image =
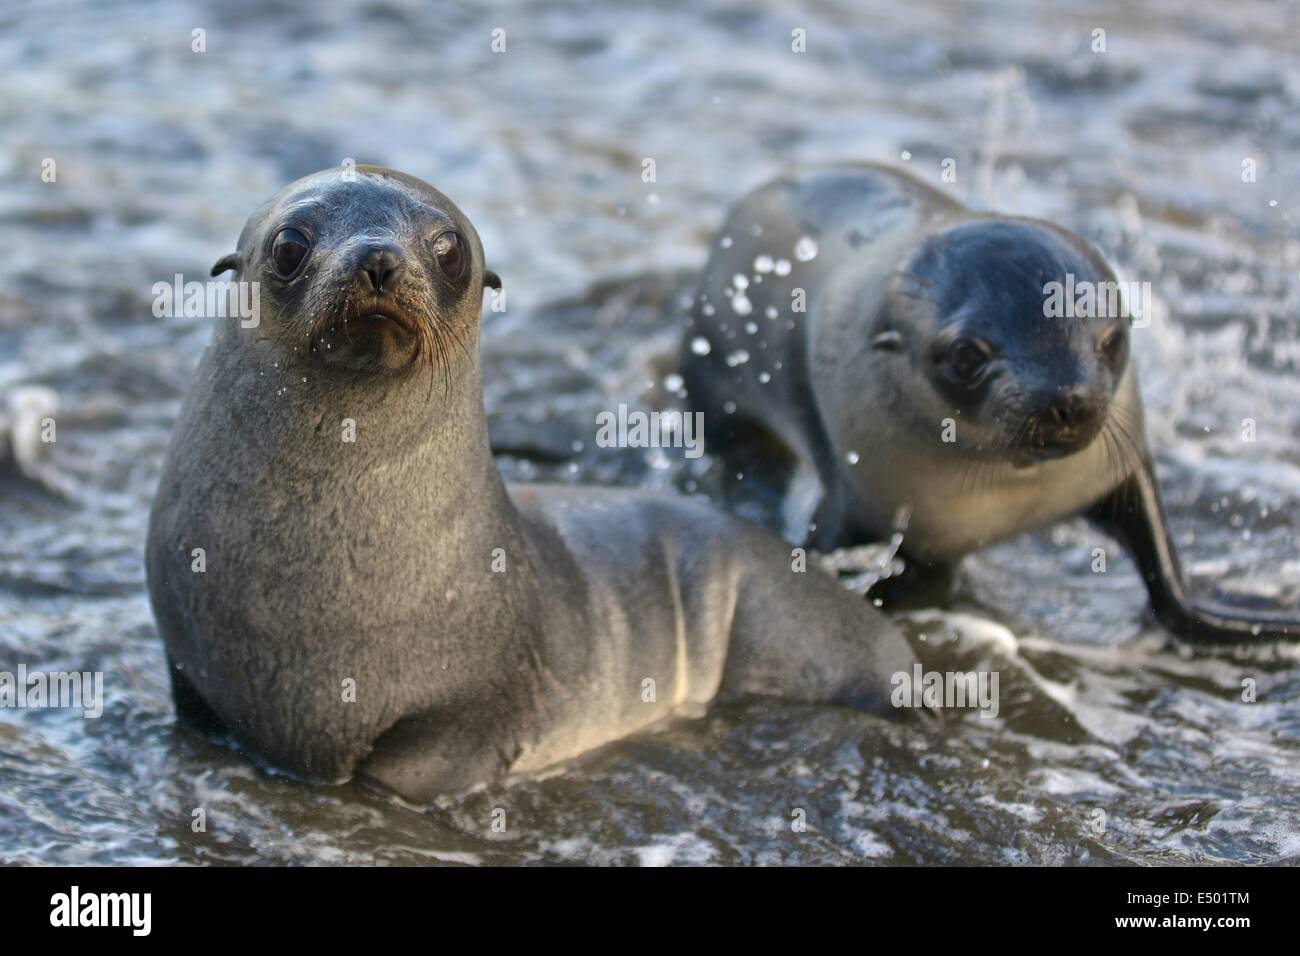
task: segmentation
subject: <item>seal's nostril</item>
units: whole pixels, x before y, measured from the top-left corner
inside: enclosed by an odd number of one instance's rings
[[[392,283],[402,269],[402,259],[392,248],[380,247],[372,247],[362,260],[360,271],[366,274],[374,291],[382,294],[386,284],[391,289]]]
[[[1071,389],[1050,399],[1045,417],[1052,424],[1063,429],[1069,429],[1078,426],[1090,416],[1090,401],[1085,390]]]

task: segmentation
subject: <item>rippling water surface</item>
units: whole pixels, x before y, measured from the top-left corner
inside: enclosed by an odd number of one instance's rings
[[[728,202],[790,163],[851,157],[893,161],[936,183],[942,158],[957,160],[956,194],[974,205],[1056,219],[1095,240],[1126,277],[1154,283],[1157,321],[1135,337],[1153,443],[1177,534],[1198,586],[1300,601],[1300,342],[1300,242],[1297,238],[1300,8],[1290,3],[943,3],[939,2],[663,3],[642,11],[569,2],[449,6],[391,0],[321,9],[254,0],[209,5],[52,3],[0,14],[0,220],[6,240],[0,263],[0,668],[104,670],[108,705],[98,721],[67,711],[0,711],[0,862],[762,863],[1294,862],[1300,855],[1300,668],[1294,648],[1193,657],[1142,622],[1144,594],[1126,559],[1095,576],[1082,525],[1065,525],[998,546],[966,561],[957,602],[903,619],[928,667],[1000,671],[1002,712],[920,725],[813,707],[732,706],[610,747],[544,778],[506,782],[421,812],[353,786],[313,788],[275,777],[175,726],[161,650],[144,592],[141,556],[148,508],[171,424],[210,328],[202,319],[152,319],[150,286],[179,272],[196,277],[232,247],[246,214],[290,179],[349,158],[399,167],[438,185],[472,216],[509,293],[509,311],[484,320],[485,374],[493,434],[587,450],[556,466],[501,459],[508,475],[680,488],[689,478],[675,460],[592,448],[594,411],[621,400],[654,402],[669,356],[683,271],[698,267]],[[57,406],[58,442],[30,458],[22,424]],[[807,31],[807,53],[790,52],[793,28]],[[43,159],[57,161],[57,183],[41,182]],[[641,182],[644,157],[656,159],[657,182]],[[1241,441],[1242,419],[1256,420],[1257,442]],[[206,53],[191,52],[193,29],[206,29]],[[489,48],[495,27],[506,29],[506,53]],[[190,829],[196,807],[209,814],[205,834]],[[1106,52],[1090,50],[1096,27],[1106,29]],[[1256,182],[1242,182],[1242,159],[1255,160]],[[1242,702],[1242,680],[1255,680],[1257,701]],[[490,829],[495,808],[506,810],[506,832]],[[806,811],[807,832],[791,830],[794,810]]]

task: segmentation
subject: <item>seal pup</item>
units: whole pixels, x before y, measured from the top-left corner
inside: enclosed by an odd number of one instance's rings
[[[724,224],[699,283],[680,354],[689,403],[706,417],[706,448],[722,457],[730,481],[723,496],[759,510],[763,520],[822,550],[887,540],[899,531],[908,565],[943,579],[960,557],[987,544],[1071,516],[1084,514],[1129,550],[1146,584],[1157,620],[1182,639],[1225,642],[1296,637],[1300,623],[1276,609],[1234,608],[1190,596],[1170,537],[1145,438],[1137,373],[1129,358],[1130,314],[1110,266],[1088,242],[1058,225],[1028,218],[977,213],[911,177],[872,163],[815,168],[775,179],[742,199]],[[1092,290],[1092,308],[1075,310],[1075,290]]]
[[[226,734],[277,768],[311,779],[338,780],[356,774],[414,801],[555,763],[717,698],[756,695],[887,711],[892,675],[912,668],[912,651],[889,621],[819,572],[792,573],[791,547],[769,532],[680,496],[564,486],[505,486],[489,451],[478,351],[482,288],[500,281],[484,269],[481,243],[472,224],[447,197],[415,178],[383,168],[357,167],[353,174],[332,169],[295,182],[250,217],[233,252],[212,268],[260,285],[260,324],[220,319],[180,414],[151,513],[146,558],[150,598],[167,651],[178,712],[204,729]]]

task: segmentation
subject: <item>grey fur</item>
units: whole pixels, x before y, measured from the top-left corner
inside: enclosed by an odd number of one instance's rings
[[[938,328],[924,289],[898,280],[920,244],[959,223],[1006,220],[975,215],[939,192],[885,168],[865,164],[812,170],[772,182],[743,199],[721,231],[732,245],[715,249],[703,278],[688,337],[704,334],[713,346],[706,357],[684,348],[683,363],[691,402],[712,425],[705,446],[726,454],[755,431],[780,445],[794,462],[811,464],[821,488],[814,541],[826,548],[889,537],[899,507],[911,509],[905,545],[912,557],[946,562],[983,545],[1077,511],[1101,497],[1125,477],[1102,442],[1072,457],[1015,469],[990,432],[997,425],[956,420],[957,443],[943,443],[941,422],[955,411],[918,373],[919,349]],[[754,275],[753,261],[761,254],[786,258],[793,265],[788,276],[767,275],[746,290],[752,309],[747,318],[736,315],[726,292],[734,274]],[[1057,236],[1100,278],[1114,278],[1102,260],[1083,241],[1048,223],[1033,223]],[[1140,430],[1141,408],[1131,367],[1115,390],[1114,407],[1122,406]],[[803,236],[817,242],[816,257],[801,263],[793,250]],[[792,289],[805,289],[807,312],[792,312]],[[726,357],[743,346],[753,359],[731,368]],[[742,331],[747,320],[760,326],[754,336]],[[775,320],[764,317],[769,306],[778,310]]]
[[[238,278],[264,280],[261,328],[252,331],[221,319],[197,371],[172,441],[150,521],[146,560],[151,599],[172,667],[177,708],[197,723],[224,732],[273,766],[307,778],[332,780],[359,773],[413,800],[561,761],[719,696],[761,695],[886,710],[891,674],[911,668],[912,652],[890,623],[818,571],[792,574],[790,547],[768,533],[691,500],[626,490],[533,486],[506,489],[489,452],[478,359],[478,326],[484,274],[480,242],[467,218],[432,188],[388,170],[360,167],[360,186],[331,171],[296,183],[251,218],[240,239]],[[314,353],[306,333],[331,327],[330,301],[348,309],[349,293],[321,295],[320,283],[339,283],[337,261],[358,234],[396,242],[423,269],[411,268],[411,317],[442,327],[453,346],[440,357],[418,353],[414,369],[365,368]],[[321,261],[298,291],[266,274],[268,235],[305,195],[321,201]],[[472,250],[471,272],[462,288],[437,282],[403,211],[415,200],[455,225]],[[194,548],[206,549],[206,571],[192,571]],[[355,443],[342,441],[344,419],[355,421]],[[344,702],[344,681],[355,680],[356,702]],[[655,702],[642,701],[646,679],[655,681]],[[312,314],[293,314],[297,302],[311,303]]]
[[[760,508],[762,520],[822,550],[887,539],[905,524],[902,547],[912,566],[940,571],[973,549],[1071,515],[1085,514],[1132,552],[1161,622],[1184,638],[1229,642],[1295,637],[1300,623],[1276,609],[1237,609],[1190,598],[1167,529],[1145,436],[1137,374],[1128,358],[1128,315],[1103,314],[1088,320],[1050,315],[1043,305],[1048,282],[1114,283],[1115,275],[1094,247],[1067,230],[1040,220],[974,212],[910,176],[875,164],[845,164],[795,172],[756,189],[737,204],[719,234],[699,285],[680,357],[691,406],[704,413],[706,448],[724,458],[723,474],[745,476],[726,490],[734,508]],[[944,349],[970,334],[993,343],[985,391],[944,386]],[[1065,427],[1069,440],[1047,439],[1054,406],[1073,408],[1084,424]],[[815,256],[796,254],[805,239],[815,242]],[[956,442],[944,441],[945,420],[954,422]],[[798,289],[807,309],[794,311]]]

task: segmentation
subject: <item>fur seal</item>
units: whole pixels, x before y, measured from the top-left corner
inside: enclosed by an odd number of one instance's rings
[[[961,556],[994,541],[1074,515],[1084,514],[1127,547],[1143,576],[1156,618],[1181,638],[1221,642],[1298,637],[1300,624],[1276,609],[1246,611],[1190,596],[1168,530],[1145,438],[1137,372],[1129,360],[1130,313],[1125,305],[1106,307],[1116,277],[1099,252],[1070,231],[1041,220],[977,213],[907,175],[871,163],[814,168],[768,182],[739,202],[723,226],[700,281],[680,356],[691,407],[704,412],[707,448],[788,507],[783,516],[768,505],[765,520],[823,550],[888,539],[905,522],[902,547],[912,566],[942,572]],[[1092,315],[1057,314],[1047,300],[1059,289],[1093,289]],[[800,487],[816,505],[789,520]]]
[[[444,195],[413,177],[378,167],[357,167],[352,176],[332,169],[295,182],[250,217],[234,252],[213,267],[260,284],[260,326],[220,319],[179,417],[151,513],[146,556],[150,598],[171,665],[175,701],[183,718],[231,738],[277,768],[317,781],[362,776],[414,801],[555,763],[718,697],[761,695],[887,711],[891,675],[912,667],[912,651],[889,621],[819,572],[792,573],[790,546],[762,529],[680,496],[564,486],[505,486],[489,450],[478,351],[482,288],[499,282],[484,266],[481,242],[468,218]]]

